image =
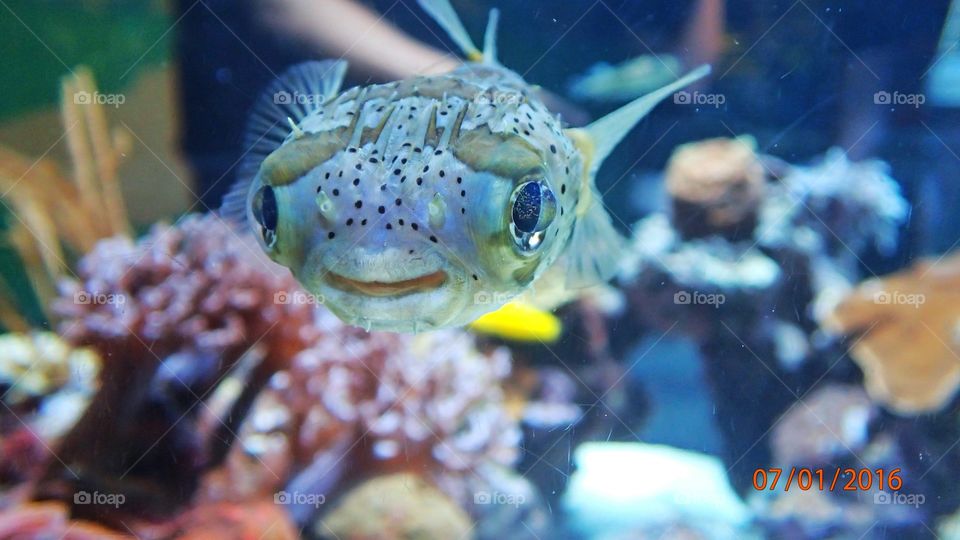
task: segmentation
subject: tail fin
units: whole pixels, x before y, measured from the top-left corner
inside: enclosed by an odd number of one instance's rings
[[[432,17],[444,30],[460,49],[469,61],[475,62],[494,63],[496,46],[493,42],[495,38],[498,13],[495,9],[491,11],[490,20],[485,38],[485,50],[481,52],[473,42],[449,0],[417,0],[420,7]]]

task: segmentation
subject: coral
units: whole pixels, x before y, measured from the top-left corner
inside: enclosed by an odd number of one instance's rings
[[[234,360],[254,345],[261,345],[267,355],[266,361],[280,365],[315,339],[319,332],[312,323],[315,304],[308,302],[291,301],[299,287],[289,273],[266,260],[254,244],[216,216],[210,214],[202,216],[186,216],[174,227],[158,225],[136,243],[125,237],[116,237],[101,242],[78,263],[77,280],[67,280],[61,284],[61,297],[54,305],[61,318],[60,330],[65,337],[77,343],[89,344],[103,350],[136,352],[149,364],[153,355],[161,357],[183,350],[194,350],[200,353],[221,355]]]
[[[872,160],[852,163],[841,149],[834,148],[827,152],[820,162],[808,167],[790,167],[777,184],[771,185],[771,192],[761,207],[758,240],[765,246],[801,246],[809,252],[819,251],[833,258],[848,262],[870,245],[886,253],[895,247],[898,237],[898,228],[907,217],[908,205],[901,195],[897,182],[889,176],[889,166],[882,161]]]
[[[50,448],[69,430],[84,411],[97,388],[96,378],[100,361],[97,355],[90,349],[74,349],[52,332],[35,332],[28,334],[7,334],[0,336],[0,407],[0,484],[12,484],[33,478],[51,456]]]
[[[955,254],[937,261],[925,261],[899,273],[864,282],[847,296],[827,318],[824,325],[836,332],[859,335],[852,348],[852,356],[864,373],[865,385],[872,398],[901,414],[916,414],[941,410],[950,403],[960,386],[960,341],[958,334],[960,319],[960,255]]]
[[[119,540],[136,538],[131,535],[122,534],[102,527],[94,523],[78,520],[71,520],[66,506],[59,503],[31,503],[0,512],[0,538],[15,540],[22,540],[42,538],[56,538],[62,540]]]
[[[466,539],[473,538],[471,521],[464,511],[422,479],[413,474],[407,473],[378,477],[368,480],[346,494],[333,510],[316,525],[317,534],[322,538],[360,540],[400,540],[405,539],[434,540],[459,538]]]
[[[90,349],[74,349],[55,334],[48,332],[35,332],[28,334],[0,334],[0,390],[4,404],[15,408],[29,402],[33,402],[56,393],[69,391],[89,395],[96,389],[96,378],[100,361],[96,354]]]
[[[341,462],[339,469],[363,464],[368,475],[372,469],[387,471],[416,470],[425,473],[431,480],[449,488],[450,494],[465,505],[472,497],[455,478],[477,474],[486,463],[511,465],[517,456],[520,433],[515,421],[508,415],[499,383],[509,372],[509,355],[502,349],[483,355],[474,348],[473,339],[461,331],[440,331],[414,336],[366,332],[347,326],[328,314],[320,322],[332,335],[299,354],[288,369],[277,373],[256,402],[223,471],[209,478],[204,487],[210,497],[244,497],[248,493],[268,493],[279,487],[280,478],[311,474],[310,467],[320,461]],[[265,463],[276,475],[263,474],[259,467]],[[326,486],[337,480],[320,479]],[[236,492],[237,486],[246,486],[245,492]]]
[[[686,238],[716,234],[721,231],[748,236],[752,231],[758,208],[766,189],[766,174],[755,151],[756,142],[750,137],[741,137],[734,139],[714,139],[692,143],[678,147],[671,157],[666,170],[666,188],[673,202],[674,222]]]
[[[851,453],[858,454],[864,450],[869,440],[868,424],[878,416],[878,412],[862,389],[853,385],[825,384],[814,390],[800,402],[793,405],[782,416],[774,429],[772,444],[775,466],[788,468],[792,466],[813,466],[833,463],[836,458]]]
[[[694,183],[680,184],[690,189],[672,188],[674,214],[652,214],[637,224],[617,279],[627,300],[626,313],[609,324],[628,326],[627,335],[640,333],[652,327],[662,332],[681,332],[698,344],[714,396],[717,416],[726,419],[717,425],[725,438],[723,453],[735,485],[746,493],[756,464],[770,463],[773,458],[765,442],[778,417],[821,381],[855,382],[858,375],[852,364],[834,361],[845,354],[843,343],[822,338],[819,316],[859,278],[858,257],[868,248],[889,249],[908,208],[882,162],[853,163],[835,149],[812,167],[790,166],[767,156],[742,159],[752,168],[761,163],[771,177],[763,187],[714,192]],[[726,194],[725,204],[732,208],[755,209],[756,220],[743,219],[731,228],[725,220],[716,225],[701,217],[696,222],[702,228],[688,232],[690,202],[712,193]],[[720,154],[727,158],[735,154],[728,150]],[[749,158],[746,147],[739,151]]]
[[[152,508],[151,512],[168,512],[191,495],[201,471],[216,466],[229,449],[233,436],[254,398],[274,372],[287,366],[296,354],[316,343],[325,333],[316,323],[316,304],[306,301],[292,276],[269,261],[216,216],[187,216],[174,226],[157,225],[137,243],[122,236],[101,241],[78,263],[77,280],[65,280],[54,308],[61,318],[60,331],[72,343],[92,346],[104,359],[100,391],[83,417],[65,438],[59,451],[64,463],[47,472],[40,493],[67,501],[79,482],[96,486],[122,476],[141,493],[127,492],[130,510]],[[197,417],[209,407],[198,407],[243,358],[248,360],[242,390],[203,432]],[[84,471],[78,480],[74,471]]]

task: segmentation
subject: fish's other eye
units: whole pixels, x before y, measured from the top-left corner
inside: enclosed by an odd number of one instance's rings
[[[532,180],[519,185],[514,191],[511,197],[511,215],[510,232],[516,246],[524,253],[530,253],[536,250],[542,243],[545,231],[556,217],[556,200],[551,188],[542,180]]]
[[[267,248],[271,248],[276,244],[277,238],[276,233],[279,217],[276,196],[272,187],[268,186],[263,186],[254,195],[251,203],[253,216],[259,225],[262,239]]]

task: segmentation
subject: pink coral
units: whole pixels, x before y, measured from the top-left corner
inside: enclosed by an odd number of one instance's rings
[[[62,319],[61,332],[75,342],[128,351],[150,350],[160,358],[184,348],[236,357],[255,344],[261,341],[272,360],[289,358],[314,340],[319,332],[312,323],[314,307],[306,302],[289,302],[292,292],[301,290],[290,273],[266,259],[249,239],[243,238],[219,217],[209,215],[187,216],[174,226],[155,225],[149,234],[135,243],[127,237],[117,237],[100,242],[78,263],[79,280],[61,283],[61,297],[54,305]]]
[[[382,471],[413,470],[425,473],[463,503],[468,499],[461,477],[478,474],[488,465],[511,465],[517,457],[520,429],[507,412],[499,382],[510,372],[509,356],[504,349],[485,354],[478,352],[470,335],[459,331],[440,331],[415,336],[380,333],[368,334],[346,327],[331,315],[320,319],[336,338],[323,340],[297,356],[289,369],[276,374],[256,404],[241,434],[242,448],[235,448],[228,462],[229,475],[212,476],[206,486],[215,499],[228,493],[224,486],[245,485],[250,495],[275,489],[281,475],[299,472],[318,460],[343,461]],[[262,473],[262,464],[270,464],[277,476]]]

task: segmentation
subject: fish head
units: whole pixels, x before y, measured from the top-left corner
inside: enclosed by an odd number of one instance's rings
[[[572,228],[572,193],[561,196],[557,184],[564,180],[562,167],[519,140],[497,136],[494,142],[477,140],[458,149],[410,148],[382,158],[371,145],[338,152],[290,180],[277,181],[265,166],[254,181],[248,196],[249,215],[258,230],[261,246],[275,261],[291,269],[299,282],[345,322],[373,330],[413,332],[467,324],[523,292],[560,254]]]

